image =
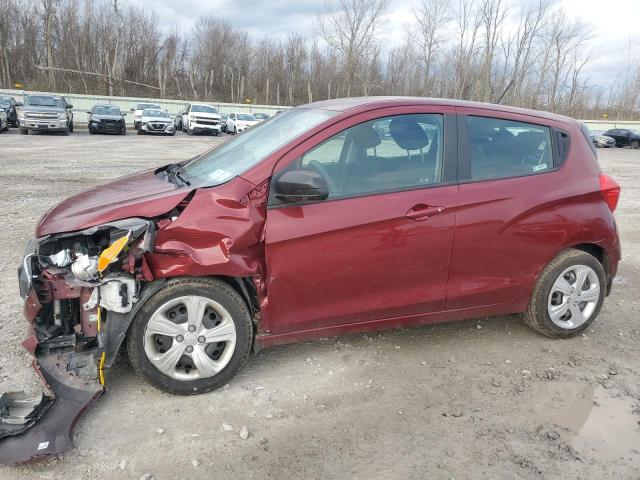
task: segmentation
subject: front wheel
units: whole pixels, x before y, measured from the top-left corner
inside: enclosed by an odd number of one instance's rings
[[[245,303],[237,291],[221,280],[206,278],[184,278],[169,281],[165,287],[149,299],[134,318],[127,339],[127,349],[133,367],[140,376],[157,388],[168,393],[184,395],[205,393],[224,385],[238,370],[248,357],[252,341],[253,331],[251,316]]]
[[[634,149],[638,149],[640,145],[638,141],[632,141],[630,145],[631,148]]]
[[[570,249],[560,254],[544,268],[535,286],[530,304],[525,314],[525,322],[536,331],[551,337],[569,337],[586,329],[597,317],[604,301],[606,286],[606,275],[602,264],[593,256],[581,250]]]
[[[28,130],[29,129],[25,128],[20,127],[20,134],[23,135],[28,135]]]

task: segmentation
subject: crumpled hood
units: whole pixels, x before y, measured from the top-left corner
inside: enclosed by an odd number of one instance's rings
[[[97,186],[65,200],[48,211],[41,219],[36,228],[36,236],[40,237],[51,234],[80,230],[104,223],[130,217],[141,217],[146,218],[165,214],[174,208],[192,189],[191,187],[179,187],[155,175],[155,170],[149,170],[105,184]]]

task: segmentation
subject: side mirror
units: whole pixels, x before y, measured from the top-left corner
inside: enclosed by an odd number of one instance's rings
[[[91,115],[92,111],[90,110],[87,110],[84,112],[88,114]]]
[[[71,104],[67,104],[66,108],[68,109],[72,109],[73,107],[73,105]]]
[[[130,109],[131,112],[135,112],[135,108],[133,107],[131,108]]]
[[[23,106],[23,102],[16,102],[15,105],[17,107]]]
[[[276,181],[275,188],[275,197],[280,200],[287,202],[318,201],[327,199],[329,195],[327,184],[323,176],[317,172],[310,170],[295,170],[286,172]]]
[[[129,114],[126,112],[121,112],[123,116],[125,116]]]

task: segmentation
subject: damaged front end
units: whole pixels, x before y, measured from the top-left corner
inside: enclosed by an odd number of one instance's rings
[[[0,396],[0,463],[10,465],[20,463],[38,456],[57,454],[71,448],[71,433],[79,417],[104,391],[104,369],[112,364],[140,298],[154,292],[152,278],[144,256],[152,248],[155,232],[155,223],[138,217],[116,221],[77,232],[52,235],[31,241],[18,272],[21,296],[25,299],[24,313],[29,323],[29,333],[22,345],[34,355],[34,367],[50,390],[33,398],[20,393],[7,393]],[[150,287],[141,294],[141,286],[145,281]]]

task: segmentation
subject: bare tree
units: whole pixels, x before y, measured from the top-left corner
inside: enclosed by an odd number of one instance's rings
[[[375,52],[374,41],[380,26],[381,19],[387,8],[389,0],[328,0],[326,6],[327,13],[319,17],[319,33],[329,46],[338,52],[342,59],[344,67],[347,92],[347,96],[351,96],[351,89],[359,72],[372,58]]]

